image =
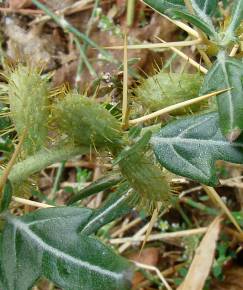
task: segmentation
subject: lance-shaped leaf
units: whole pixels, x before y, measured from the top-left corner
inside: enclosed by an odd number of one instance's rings
[[[184,19],[188,21],[192,24],[199,28],[208,35],[216,39],[217,39],[217,33],[215,29],[211,19],[209,15],[213,14],[216,8],[216,0],[209,0],[211,1],[203,0],[192,0],[192,5],[197,15],[190,14],[186,8],[183,0],[144,0],[145,3],[156,11],[160,13],[169,15],[170,17],[174,17]]]
[[[243,0],[235,0],[231,15],[232,15],[230,24],[229,25],[225,33],[224,40],[223,38],[222,45],[226,45],[233,40],[234,40],[235,36],[235,31],[238,27],[243,19]]]
[[[113,175],[108,175],[100,178],[90,184],[81,190],[77,194],[72,197],[68,203],[68,205],[72,204],[80,200],[90,196],[99,192],[110,188],[122,181],[122,179],[121,175],[117,174],[111,174]]]
[[[212,15],[216,12],[217,4],[218,1],[216,0],[190,0],[193,8],[196,13],[202,18],[206,16],[207,15]]]
[[[85,225],[92,213],[91,209],[69,207],[67,208],[56,208],[40,210],[22,217],[18,218],[9,214],[5,215],[6,223],[3,234],[2,255],[2,263],[4,275],[7,283],[7,290],[25,290],[30,289],[38,278],[43,276],[52,281],[64,290],[78,290],[129,289],[129,280],[131,272],[129,263],[124,259],[116,255],[108,248],[96,239],[78,233]]]
[[[146,4],[156,11],[160,13],[164,13],[167,10],[171,8],[185,9],[185,7],[184,0],[143,0]]]
[[[212,186],[218,185],[218,179],[216,175],[215,160],[222,160],[237,163],[243,163],[243,139],[233,143],[228,142],[222,134],[219,128],[219,121],[217,112],[202,115],[184,118],[171,123],[162,128],[159,133],[155,134],[151,139],[151,144],[158,160],[164,167],[176,174],[187,177],[205,184]]]
[[[200,91],[201,95],[205,94],[209,92],[216,91],[222,89],[231,88],[231,89],[222,94],[218,95],[217,98],[218,107],[220,119],[220,127],[222,132],[230,142],[236,140],[239,136],[243,128],[243,82],[243,63],[239,60],[226,56],[224,52],[220,52],[218,55],[218,59],[209,71],[206,76],[202,87]]]
[[[89,235],[95,232],[104,225],[114,220],[127,214],[132,210],[132,206],[129,205],[128,196],[129,198],[129,186],[127,183],[123,183],[117,191],[112,194],[104,204],[104,205],[94,211],[84,228],[82,229],[81,233],[84,234]]]
[[[212,23],[210,18],[206,15],[202,18],[197,15],[194,15],[190,13],[185,10],[176,9],[172,8],[174,9],[169,9],[167,10],[167,14],[172,17],[174,17],[187,20],[190,23],[194,25],[204,32],[208,35],[212,37],[217,40],[218,36],[217,37],[217,33]]]
[[[211,18],[210,15],[214,14],[216,10],[217,4],[217,0],[190,0],[194,11],[195,11],[196,15],[209,26],[211,31],[216,35],[216,32]]]

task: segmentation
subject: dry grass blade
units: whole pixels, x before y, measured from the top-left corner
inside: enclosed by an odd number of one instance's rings
[[[208,195],[215,203],[217,205],[220,207],[229,219],[239,232],[242,233],[242,230],[238,223],[228,208],[222,200],[214,188],[207,186],[203,185],[203,188]]]
[[[154,211],[150,221],[149,224],[149,226],[145,235],[145,238],[143,242],[140,250],[140,255],[142,251],[148,239],[148,238],[152,231],[153,227],[157,220],[158,216],[158,214],[162,205],[162,203],[160,202],[157,207]]]
[[[42,203],[30,200],[18,197],[13,196],[12,199],[12,201],[25,205],[27,205],[39,208],[49,208],[54,207],[54,206],[47,204]]]
[[[131,50],[132,49],[157,49],[161,48],[180,47],[185,47],[195,45],[197,45],[201,43],[201,39],[197,39],[195,40],[181,41],[177,42],[159,43],[151,43],[143,44],[131,45],[127,45],[127,49]],[[122,46],[114,46],[102,47],[105,49],[115,50],[119,50],[124,49],[124,45]]]
[[[133,262],[137,267],[147,270],[154,271],[160,279],[166,288],[168,290],[172,290],[172,289],[162,274],[159,270],[159,269],[153,266],[140,263],[133,261]]]
[[[213,262],[216,248],[216,245],[220,231],[220,227],[222,219],[222,217],[217,217],[211,224],[208,229],[197,250],[186,277],[184,281],[176,290],[202,290],[204,286],[206,280],[210,272],[211,267]]]
[[[124,38],[124,47],[123,66],[123,93],[122,112],[122,124],[125,128],[126,127],[128,120],[128,63],[127,44],[127,31],[125,31]]]

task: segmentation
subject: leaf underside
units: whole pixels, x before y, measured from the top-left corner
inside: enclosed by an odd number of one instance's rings
[[[215,160],[222,160],[235,163],[243,163],[243,138],[233,143],[228,142],[222,134],[219,128],[219,120],[217,112],[202,115],[189,117],[175,121],[164,127],[160,131],[151,138],[151,144],[158,160],[165,168],[178,175],[186,177],[211,186],[216,186],[218,183],[218,179],[216,173]]]
[[[231,88],[230,90],[224,93],[219,95],[217,98],[218,107],[220,119],[220,127],[222,132],[226,137],[229,141],[233,141],[237,139],[243,129],[243,82],[243,63],[240,61],[227,56],[226,56],[224,52],[220,52],[217,60],[207,74],[199,94],[203,95],[213,91],[216,91],[222,89]]]
[[[67,208],[61,208],[43,209],[19,218],[13,216],[9,214],[5,215],[6,223],[3,233],[2,254],[2,267],[7,286],[6,290],[26,290],[33,286],[37,279],[43,276],[52,281],[60,287],[66,290],[78,290],[129,289],[131,274],[131,269],[130,264],[124,259],[115,255],[113,251],[108,248],[96,239],[85,235],[78,234],[86,224],[92,213],[91,209],[69,207]]]

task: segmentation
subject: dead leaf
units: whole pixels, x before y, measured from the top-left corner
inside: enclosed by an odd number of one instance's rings
[[[41,65],[45,68],[52,69],[55,65],[54,61],[51,56],[54,49],[54,45],[49,39],[44,37],[44,33],[40,35],[40,31],[34,29],[34,28],[28,31],[25,30],[12,19],[8,16],[5,21],[5,32],[8,37],[7,46],[7,55],[13,59],[22,61],[26,61],[30,62],[35,65]]]
[[[182,284],[176,290],[202,290],[204,286],[206,280],[210,272],[211,267],[213,263],[216,247],[217,240],[220,232],[220,225],[223,217],[217,217],[211,224],[208,229],[205,235],[196,251],[195,255],[188,272],[186,277]]]
[[[221,282],[217,280],[213,281],[212,288],[212,289],[217,290],[242,290],[243,288],[243,267],[240,267],[234,266],[224,272],[224,280]]]
[[[12,9],[18,9],[28,7],[32,5],[32,1],[30,0],[9,0],[9,7]]]

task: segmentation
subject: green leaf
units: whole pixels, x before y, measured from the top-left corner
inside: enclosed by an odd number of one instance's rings
[[[2,195],[0,207],[0,213],[6,210],[7,210],[12,198],[12,188],[11,184],[9,180],[8,179],[4,187],[4,189]]]
[[[91,195],[95,194],[99,192],[110,188],[122,181],[122,179],[121,175],[118,174],[114,175],[115,174],[112,175],[104,176],[93,182],[89,185],[84,188],[78,193],[74,196],[72,197],[68,203],[69,205],[74,203],[78,201]]]
[[[1,290],[5,290],[5,288],[6,290],[5,283],[2,270],[2,250],[1,252],[2,246],[2,233],[0,233],[0,288]]]
[[[170,17],[174,17],[184,19],[199,28],[208,35],[213,37],[217,39],[217,33],[215,29],[211,19],[208,15],[212,15],[215,10],[217,5],[217,1],[215,0],[205,1],[207,0],[192,0],[191,2],[195,12],[196,12],[197,16],[189,13],[184,4],[184,0],[145,0],[145,3],[156,11],[162,14],[166,14],[170,16]]]
[[[185,9],[184,0],[144,0],[145,3],[153,9],[160,13],[164,13],[167,10],[171,8]]]
[[[164,167],[176,174],[187,177],[202,183],[212,186],[216,186],[218,183],[218,179],[216,175],[215,160],[222,160],[235,163],[243,163],[243,139],[233,143],[228,142],[222,134],[219,128],[219,121],[217,112],[202,115],[189,117],[178,120],[171,123],[162,128],[159,133],[155,134],[151,139],[151,144],[158,160]]]
[[[167,9],[167,14],[172,17],[186,20],[190,23],[194,25],[209,36],[214,37],[212,38],[217,39],[218,37],[214,27],[212,23],[210,18],[205,15],[204,18],[200,18],[196,15],[193,15],[185,10],[175,9],[169,9],[168,11]]]
[[[91,209],[69,207],[63,208],[42,209],[22,217],[16,217],[7,213],[4,217],[6,221],[3,234],[2,257],[2,263],[4,275],[7,283],[7,290],[26,290],[33,286],[36,280],[42,276],[52,281],[60,287],[66,290],[78,290],[129,289],[131,271],[130,264],[124,259],[116,255],[108,248],[96,239],[77,233],[85,226],[92,213]]]
[[[216,11],[217,4],[217,0],[190,0],[192,5],[193,9],[198,17],[209,27],[211,32],[212,32],[212,35],[216,36],[217,34],[217,33],[214,27],[212,20],[210,16]]]
[[[225,55],[225,52],[221,51],[218,55],[217,60],[207,74],[199,94],[203,95],[213,91],[216,91],[222,89],[231,88],[231,90],[217,96],[217,100],[220,119],[220,127],[222,132],[226,137],[229,141],[233,141],[238,138],[243,128],[243,120],[242,116],[243,108],[243,63],[240,61]]]
[[[89,235],[95,232],[100,228],[106,224],[129,213],[132,209],[132,208],[128,203],[128,193],[129,187],[126,183],[121,185],[117,192],[114,192],[109,199],[105,202],[103,206],[96,210],[94,210],[94,212],[91,216],[86,225],[82,230],[81,233],[84,234]]]
[[[243,0],[235,0],[234,3],[233,9],[231,14],[232,16],[231,21],[225,33],[224,40],[223,38],[222,45],[226,45],[230,42],[235,40],[235,31],[238,27],[243,19]]]
[[[216,0],[190,0],[193,8],[194,10],[201,19],[202,19],[207,15],[212,15],[216,12],[217,4],[218,1]],[[206,21],[206,18],[205,19]],[[211,22],[211,19],[210,20]]]

